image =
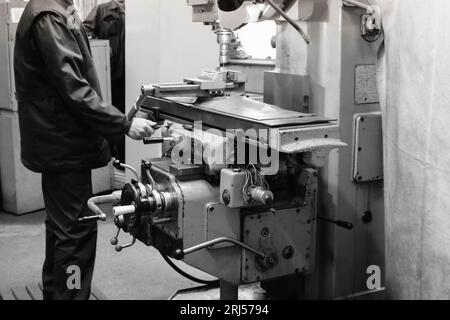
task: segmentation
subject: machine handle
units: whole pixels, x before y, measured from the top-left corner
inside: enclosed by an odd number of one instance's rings
[[[124,169],[128,170],[132,172],[136,178],[138,182],[141,180],[139,175],[136,169],[128,165],[121,163],[120,160],[115,160],[113,163],[114,168],[118,169]]]
[[[116,191],[110,195],[94,197],[88,200],[87,205],[91,212],[95,214],[94,216],[83,217],[77,220],[80,223],[85,223],[99,221],[106,221],[107,215],[100,209],[99,205],[104,204],[113,203],[117,201],[120,201],[122,192],[120,191]]]
[[[106,221],[107,216],[104,214],[102,215],[98,215],[85,217],[78,219],[79,224],[80,223],[84,223],[100,221]]]
[[[135,104],[132,107],[127,116],[128,121],[132,121],[140,110],[144,101],[145,101],[146,96],[143,92],[139,97]]]
[[[129,205],[125,206],[121,206],[115,207],[113,209],[113,215],[116,217],[132,214],[136,212],[136,207],[133,205]]]
[[[348,230],[353,230],[354,226],[351,222],[344,221],[340,220],[332,220],[325,217],[323,217],[319,216],[318,219],[325,222],[334,224],[339,227]]]
[[[115,246],[118,245],[118,241],[119,235],[121,231],[121,230],[122,229],[118,228],[117,229],[116,235],[112,238],[110,242],[111,244],[111,245]]]
[[[352,223],[344,221],[338,220],[337,222],[336,220],[336,225],[342,228],[349,230],[353,230],[354,226]]]
[[[136,239],[134,236],[133,239],[130,243],[124,245],[120,245],[118,244],[115,246],[115,250],[118,252],[120,252],[124,249],[131,247],[136,243]]]
[[[145,138],[143,142],[144,142],[145,145],[158,144],[162,144],[168,142],[173,142],[174,140],[175,139],[170,137],[166,138],[156,138],[148,137],[150,138]]]
[[[263,253],[237,240],[225,237],[221,237],[223,238],[218,238],[201,244],[188,249],[184,250],[179,249],[175,251],[174,256],[175,260],[182,260],[185,256],[213,246],[222,243],[231,243],[237,245],[243,249],[253,253],[264,260],[267,256]]]

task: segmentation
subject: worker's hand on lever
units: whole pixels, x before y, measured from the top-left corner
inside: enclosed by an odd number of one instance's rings
[[[153,122],[145,119],[139,118],[135,118],[133,121],[132,125],[128,134],[129,137],[134,140],[142,140],[145,138],[149,137],[154,133],[154,129],[152,128],[156,126],[156,123]]]

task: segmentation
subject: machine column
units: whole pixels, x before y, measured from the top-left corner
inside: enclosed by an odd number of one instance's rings
[[[238,292],[239,286],[235,285],[223,280],[220,280],[220,299],[223,300],[238,300]]]

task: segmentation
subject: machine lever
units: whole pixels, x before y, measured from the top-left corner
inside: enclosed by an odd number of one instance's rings
[[[84,223],[100,221],[106,221],[107,216],[104,214],[102,215],[98,215],[85,217],[78,219],[79,224],[80,223]]]
[[[113,215],[116,217],[128,215],[132,214],[136,212],[136,206],[134,205],[129,205],[125,206],[118,206],[113,208]]]
[[[146,96],[143,92],[139,97],[138,99],[129,112],[127,116],[128,121],[132,121],[136,116],[140,110],[142,105],[145,100]],[[144,89],[141,90],[144,91]]]
[[[121,230],[119,227],[116,234],[111,240],[111,242],[110,240],[111,245],[116,246],[118,243],[118,238],[121,231]]]
[[[117,252],[121,252],[122,250],[133,246],[136,242],[136,238],[134,236],[132,242],[128,243],[129,244],[121,245],[117,244],[115,247],[115,249]]]
[[[237,240],[225,237],[221,237],[223,238],[218,238],[201,244],[188,249],[184,250],[179,249],[175,251],[174,258],[177,260],[182,260],[185,256],[201,250],[206,249],[218,244],[223,243],[231,243],[253,253],[264,260],[267,256],[263,253]]]
[[[319,216],[318,219],[325,222],[334,224],[339,227],[348,230],[353,230],[354,226],[352,223],[340,220],[335,221],[324,217]]]
[[[145,162],[144,163],[145,169],[145,173],[149,181],[152,188],[152,189],[156,189],[156,183],[150,171],[150,170],[152,166],[151,162],[147,161]]]
[[[141,180],[138,173],[137,174],[137,170],[130,166],[122,163],[118,160],[116,160],[113,162],[113,166],[117,169],[126,169],[132,172],[136,178],[138,182],[141,181]]]
[[[107,215],[100,209],[99,205],[104,204],[113,203],[117,201],[120,201],[122,192],[120,191],[116,191],[110,195],[94,197],[88,200],[87,205],[91,212],[95,213],[93,216],[83,217],[77,220],[79,223],[83,223],[99,221],[106,221]]]
[[[151,138],[146,138],[144,139],[144,143],[145,145],[156,144],[162,144],[168,142],[173,142],[176,140],[172,137],[162,138],[153,138],[149,137]]]
[[[159,225],[168,224],[174,222],[174,219],[170,218],[164,218],[162,219],[153,219],[152,222],[153,225]]]

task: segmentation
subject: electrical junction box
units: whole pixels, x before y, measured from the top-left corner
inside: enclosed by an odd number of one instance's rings
[[[246,206],[246,202],[243,195],[243,188],[245,184],[246,178],[246,172],[240,169],[223,169],[221,172],[221,185],[220,187],[221,203],[231,208],[240,208]]]
[[[382,116],[380,112],[358,114],[354,116],[354,127],[353,166],[353,181],[357,183],[380,181],[384,179],[383,152],[383,141]]]

